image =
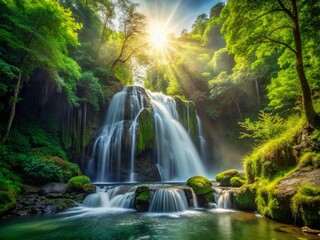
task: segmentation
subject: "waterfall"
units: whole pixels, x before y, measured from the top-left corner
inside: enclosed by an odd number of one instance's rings
[[[186,195],[183,189],[163,189],[159,188],[161,189],[156,189],[152,195],[151,202],[149,208],[149,212],[176,212],[185,211],[188,207],[188,203]]]
[[[157,164],[161,177],[161,181],[168,181],[172,180],[183,181],[192,176],[197,175],[206,175],[204,168],[199,155],[190,137],[187,132],[179,122],[178,119],[176,107],[173,99],[160,93],[149,93],[154,112],[154,117],[156,129],[156,147],[155,145],[157,160]]]
[[[201,121],[198,115],[196,115],[197,120],[198,136],[199,141],[200,145],[200,153],[201,157],[204,162],[207,160],[207,148],[205,139],[203,133]]]
[[[97,207],[108,208],[133,208],[134,204],[134,201],[135,187],[129,188],[130,189],[120,186],[116,187],[106,188],[102,188],[102,189],[97,187],[97,192],[89,195],[85,198],[83,205],[86,207],[97,208]]]
[[[200,175],[207,176],[204,167],[198,152],[192,141],[188,131],[190,132],[190,110],[187,106],[188,129],[185,129],[179,121],[179,115],[177,109],[176,103],[173,98],[157,93],[146,92],[142,87],[133,86],[126,87],[120,92],[114,95],[109,106],[104,127],[99,135],[93,145],[91,157],[88,164],[88,168],[87,172],[93,181],[98,182],[124,182],[147,181],[183,181],[195,175]],[[138,141],[143,141],[143,133],[139,132],[144,120],[151,122],[152,132],[152,140],[149,139],[145,145],[149,144],[147,149],[142,149]],[[147,111],[151,112],[150,119],[140,119],[140,116]],[[204,148],[200,147],[202,153]]]
[[[215,195],[216,203],[217,201],[217,206],[218,208],[229,209],[233,209],[235,208],[234,203],[234,194],[232,190],[221,190],[221,192],[219,194]]]

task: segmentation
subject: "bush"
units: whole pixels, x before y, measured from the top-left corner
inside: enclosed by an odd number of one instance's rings
[[[232,169],[220,173],[216,175],[216,181],[220,183],[221,186],[231,186],[230,180],[234,177],[241,177],[240,173],[236,169]]]
[[[90,183],[90,181],[89,177],[83,175],[81,176],[71,177],[73,178],[69,179],[68,184],[68,189],[77,191],[81,190],[80,191],[84,190],[84,185]]]
[[[42,184],[54,181],[60,181],[62,178],[62,173],[63,173],[62,169],[53,162],[45,159],[43,159],[37,156],[30,156],[28,161],[24,161],[22,166],[23,168],[23,174],[25,178],[28,182],[40,184]]]
[[[211,181],[208,179],[204,177],[200,176],[194,176],[187,180],[187,185],[191,187],[194,190],[195,194],[199,195],[203,195],[208,193],[212,193],[213,192],[212,185]]]
[[[310,152],[306,152],[300,157],[299,162],[299,167],[305,167],[310,166],[314,168],[320,168],[320,154],[318,153]]]

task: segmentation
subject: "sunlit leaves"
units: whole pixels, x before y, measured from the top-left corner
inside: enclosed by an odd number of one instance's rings
[[[275,137],[284,130],[286,129],[286,127],[284,123],[284,119],[279,116],[278,114],[272,115],[263,111],[260,111],[259,117],[258,121],[252,122],[249,118],[245,119],[245,121],[241,122],[239,122],[239,125],[247,131],[245,132],[241,132],[240,138],[244,138],[246,137],[253,138],[255,141],[262,142],[266,141]]]

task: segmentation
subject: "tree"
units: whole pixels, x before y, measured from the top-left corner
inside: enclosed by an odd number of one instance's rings
[[[119,0],[118,3],[121,14],[120,19],[120,32],[118,41],[120,41],[120,50],[117,56],[113,62],[111,67],[112,71],[119,62],[125,63],[147,44],[143,42],[143,36],[146,36],[145,29],[146,25],[145,20],[145,16],[137,11],[138,4],[134,3],[129,0]]]
[[[58,2],[49,0],[32,0],[18,1],[0,0],[1,17],[0,18],[1,25],[0,32],[0,51],[2,62],[6,67],[0,70],[1,76],[7,76],[6,80],[6,85],[11,89],[12,95],[10,99],[10,107],[8,121],[1,142],[4,143],[8,137],[15,114],[16,109],[16,105],[19,99],[19,94],[24,82],[28,80],[30,76],[36,67],[41,68],[49,73],[60,87],[65,90],[71,102],[75,103],[76,98],[72,90],[75,85],[74,79],[80,78],[80,71],[79,67],[75,61],[68,57],[67,45],[77,46],[78,42],[76,32],[81,26],[75,22],[70,11],[63,8]]]
[[[308,41],[308,35],[301,33],[301,26],[305,23],[303,17],[310,15],[307,11],[305,5],[320,8],[319,3],[315,1],[293,0],[268,0],[270,1],[259,0],[254,2],[247,0],[242,1],[230,0],[227,4],[223,11],[224,16],[226,20],[223,26],[223,31],[226,35],[227,48],[236,55],[248,55],[259,45],[265,46],[265,53],[268,54],[276,49],[289,50],[293,59],[295,59],[295,67],[302,91],[302,104],[308,121],[311,125],[315,126],[320,124],[320,116],[315,112],[312,100],[311,90],[306,76],[304,62],[303,46],[304,42]]]

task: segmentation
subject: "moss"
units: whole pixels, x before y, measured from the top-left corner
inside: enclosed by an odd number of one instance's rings
[[[145,108],[140,114],[139,118],[138,139],[137,146],[138,154],[148,149],[152,149],[154,146],[155,132],[153,116],[153,112],[151,108]]]
[[[148,210],[149,205],[151,197],[150,191],[149,187],[145,186],[138,186],[135,192],[134,205],[137,211],[142,212],[144,212]]]
[[[88,183],[87,183],[83,185],[83,189],[85,193],[90,193],[88,194],[92,193],[95,193],[96,191],[96,186],[92,184]]]
[[[206,193],[211,193],[213,192],[212,185],[211,181],[208,179],[204,177],[200,176],[195,176],[187,180],[187,185],[191,187],[195,193],[195,194],[199,195],[208,194]]]
[[[89,177],[83,175],[81,176],[77,176],[70,179],[69,178],[68,185],[68,189],[71,190],[80,191],[78,190],[83,191],[84,189],[84,185],[90,183],[90,181]]]
[[[310,227],[320,229],[320,211],[319,213],[320,205],[320,188],[318,185],[317,187],[309,185],[308,185],[301,187],[292,199],[292,211],[296,216],[297,217],[301,217],[304,225],[306,225]]]
[[[232,177],[230,180],[230,183],[232,187],[240,187],[246,182],[245,179],[241,178],[242,177],[234,176],[236,177]]]
[[[256,200],[258,211],[264,216],[270,217],[270,218],[284,222],[293,223],[292,218],[292,213],[290,207],[290,196],[280,196],[276,190],[276,187],[281,178],[280,178],[270,183],[267,181],[260,181],[257,187],[257,191]]]
[[[0,193],[0,215],[1,215],[14,208],[16,204],[16,193],[14,189],[9,187],[9,188],[1,190]]]
[[[231,181],[230,183],[231,178],[236,177],[240,178],[241,176],[237,169],[231,169],[220,173],[216,175],[216,181],[220,183],[221,186],[231,186]]]
[[[198,132],[197,125],[196,110],[195,105],[192,101],[188,101],[179,96],[175,96],[174,99],[176,103],[176,107],[180,122],[188,132],[190,136],[194,142],[195,144],[197,141]],[[188,117],[188,110],[189,112],[189,120]]]
[[[236,208],[240,210],[251,211],[253,211],[257,209],[257,206],[255,201],[256,197],[256,185],[252,184],[246,184],[248,185],[243,185],[240,189],[240,190],[235,192],[235,200]]]
[[[301,169],[303,167],[310,166],[312,168],[320,168],[320,153],[310,152],[306,152],[299,158],[299,162],[298,165]]]

